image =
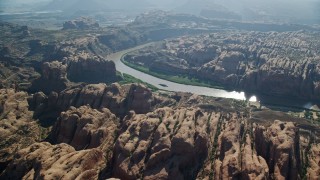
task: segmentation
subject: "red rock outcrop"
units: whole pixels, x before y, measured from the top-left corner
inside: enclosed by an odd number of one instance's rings
[[[139,84],[134,84],[123,86],[115,83],[108,86],[105,84],[93,84],[71,88],[63,91],[58,94],[56,93],[51,93],[47,98],[47,103],[43,106],[46,106],[45,110],[41,112],[41,111],[36,114],[41,114],[55,110],[59,112],[66,111],[70,106],[79,107],[84,105],[88,105],[94,109],[100,109],[107,108],[118,117],[124,117],[129,110],[133,110],[139,113],[145,113],[149,112],[158,107],[165,105],[171,104],[175,101],[169,98],[163,97],[153,94],[148,88],[143,85]],[[37,94],[35,94],[30,102],[34,102]],[[38,107],[34,107],[31,109],[35,109]]]
[[[88,53],[87,53],[82,52],[75,55],[74,55],[64,59],[68,64],[67,73],[68,79],[74,82],[100,83],[105,82],[114,82],[116,79],[116,70],[115,65],[113,61],[110,61],[100,57],[92,55]]]
[[[0,179],[97,179],[100,171],[104,166],[104,158],[102,150],[96,149],[85,150],[79,151],[75,151],[74,148],[66,144],[52,145],[48,143],[35,143],[27,148],[20,150],[15,156],[14,160],[9,164],[4,173],[0,175]]]
[[[218,141],[219,149],[217,153],[218,158],[215,162],[215,177],[222,179],[230,179],[236,177],[242,179],[267,179],[269,174],[269,169],[265,160],[254,152],[254,148],[251,143],[250,131],[249,127],[245,127],[244,121],[242,121],[235,119],[230,119],[224,126],[226,127],[221,133]]]
[[[275,121],[271,126],[266,129],[260,126],[256,128],[255,133],[255,142],[258,155],[260,155],[265,158],[269,167],[270,174],[273,174],[274,178],[279,179],[298,179],[299,175],[299,171],[301,167],[300,148],[299,140],[300,138],[299,133],[299,129],[293,123],[287,122]]]
[[[56,100],[56,106],[64,110],[71,106],[79,107],[83,105],[90,105],[93,109],[107,108],[111,110],[114,114],[122,116],[127,112],[131,110],[137,111],[140,113],[144,113],[152,110],[151,105],[156,99],[152,94],[145,86],[132,84],[129,88],[129,91],[122,87],[117,84],[114,84],[110,86],[106,86],[105,84],[91,84],[93,85],[88,85],[82,88],[78,88],[70,89],[64,91],[59,94]]]
[[[33,113],[28,110],[28,106],[27,99],[28,95],[24,92],[17,92],[13,89],[1,89],[0,92],[0,137],[1,141],[0,146],[0,173],[5,167],[5,165],[13,159],[13,155],[20,149],[27,147],[33,143],[41,140],[41,130],[38,124],[32,119]]]
[[[117,130],[119,123],[119,119],[107,109],[102,109],[102,113],[87,106],[82,106],[76,109],[77,108],[71,107],[67,112],[62,112],[60,116],[54,126],[52,130],[50,138],[55,144],[60,143],[66,143],[72,146],[77,150],[96,148],[102,145],[101,149],[107,150],[108,149],[112,149],[117,134]]]
[[[132,84],[130,88],[129,92],[127,96],[128,103],[127,106],[128,106],[130,110],[134,110],[136,112],[134,113],[143,114],[149,112],[152,108],[157,102],[154,102],[153,94],[152,94],[151,90],[148,89],[142,86],[136,84]]]
[[[51,139],[58,145],[51,145],[47,143],[34,144],[28,148],[18,152],[15,159],[9,165],[0,177],[17,179],[22,178],[48,178],[52,177],[67,178],[87,178],[92,179],[101,178],[138,179],[233,179],[298,179],[302,177],[308,177],[312,179],[319,177],[319,147],[315,144],[310,146],[309,150],[299,148],[309,143],[304,142],[300,145],[300,138],[299,129],[293,123],[276,121],[269,127],[249,123],[241,112],[233,113],[206,111],[196,108],[160,108],[146,114],[136,114],[133,110],[118,124],[118,118],[105,108],[99,111],[86,106],[82,106],[78,108],[71,107],[68,111],[62,113],[52,130]],[[304,154],[305,159],[300,158],[300,153]],[[14,174],[13,171],[19,169],[18,173]],[[88,171],[86,174],[79,173]],[[305,172],[300,170],[305,168]],[[68,143],[70,146],[62,143]]]
[[[195,176],[197,171],[200,169],[202,162],[206,156],[208,149],[206,126],[209,115],[195,109],[179,109],[175,110],[168,108],[164,108],[145,115],[138,115],[133,112],[125,118],[123,127],[127,127],[121,134],[116,142],[114,150],[115,160],[113,167],[113,176],[122,179],[135,179],[139,178],[150,179],[189,179]]]
[[[41,77],[33,82],[31,88],[30,86],[30,91],[32,92],[36,92],[41,91],[47,94],[51,93],[52,91],[59,92],[67,88],[68,82],[69,82],[66,76],[67,70],[67,66],[58,61],[54,61],[52,62],[45,62],[42,66],[42,73]]]
[[[198,179],[230,179],[234,178],[243,179],[267,179],[269,175],[269,169],[265,159],[257,155],[252,139],[252,128],[247,124],[245,119],[242,119],[233,114],[219,114],[215,116],[216,122],[214,126],[215,130],[210,135],[210,139],[209,152],[204,164],[200,172],[197,176]]]
[[[122,132],[116,142],[114,150],[115,161],[113,165],[113,176],[122,179],[135,179],[139,178],[150,179],[227,179],[233,178],[250,179],[269,179],[269,168],[265,159],[255,153],[259,147],[254,145],[254,130],[252,125],[247,124],[246,120],[234,114],[208,113],[204,112],[199,109],[192,109],[182,108],[176,109],[164,108],[145,115],[138,115],[133,113],[125,117]]]

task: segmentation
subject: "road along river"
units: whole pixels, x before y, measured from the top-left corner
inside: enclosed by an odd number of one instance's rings
[[[230,98],[240,100],[248,100],[252,102],[255,102],[259,100],[264,104],[264,100],[268,104],[276,104],[282,106],[288,106],[302,108],[310,109],[311,107],[315,105],[314,103],[303,101],[287,99],[288,98],[271,98],[269,97],[265,98],[261,96],[257,98],[255,95],[249,96],[246,95],[245,92],[228,91],[219,89],[197,86],[188,85],[176,83],[155,77],[144,73],[127,66],[123,63],[121,61],[122,56],[129,52],[137,50],[146,47],[152,43],[149,43],[125,50],[114,53],[107,56],[107,59],[114,61],[116,66],[117,71],[128,74],[142,80],[143,81],[153,85],[160,89],[171,91],[180,92],[187,92],[195,94],[216,97]]]

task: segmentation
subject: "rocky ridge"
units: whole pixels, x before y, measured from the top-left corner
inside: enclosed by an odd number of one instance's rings
[[[272,125],[260,125],[248,120],[251,115],[246,109],[232,103],[227,105],[235,109],[225,109],[219,105],[228,103],[221,100],[192,95],[186,95],[175,93],[166,98],[174,98],[175,101],[167,99],[157,100],[156,96],[143,86],[134,84],[130,86],[97,84],[68,89],[58,94],[54,92],[48,97],[40,93],[35,94],[29,101],[31,107],[35,108],[36,115],[46,109],[59,109],[63,111],[52,129],[49,141],[54,144],[66,143],[81,152],[85,149],[98,149],[102,151],[105,160],[103,160],[104,168],[99,168],[99,177],[91,175],[94,179],[101,178],[135,179],[139,178],[148,179],[219,179],[230,178],[253,179],[278,179],[310,177],[319,177],[317,173],[319,169],[317,151],[317,145],[313,139],[312,135],[300,135],[299,129],[294,123],[288,122],[275,121]],[[167,107],[156,109],[155,102],[159,101],[172,108]],[[1,177],[10,172],[8,167]],[[138,103],[143,101],[145,106]],[[208,107],[204,104],[213,104]]]
[[[85,105],[89,105],[91,108],[98,109],[108,108],[114,114],[119,117],[124,117],[129,110],[133,110],[139,113],[147,113],[160,106],[166,106],[175,103],[175,100],[160,96],[152,93],[150,89],[140,84],[136,84],[121,86],[117,83],[112,84],[108,86],[105,84],[99,83],[101,84],[91,84],[67,89],[59,93],[54,92],[47,96],[37,93],[29,99],[30,107],[39,116],[48,114],[48,112],[56,111],[60,112],[68,110],[71,106],[78,107]],[[38,101],[40,96],[41,101]]]
[[[87,106],[73,108],[62,114],[53,128],[51,138],[57,140],[55,143],[67,143],[72,146],[64,144],[51,145],[47,143],[34,144],[27,148],[19,151],[15,160],[11,162],[0,177],[10,177],[12,169],[25,169],[16,175],[20,177],[66,177],[59,169],[67,170],[73,173],[68,173],[68,177],[89,177],[93,179],[102,178],[137,179],[137,178],[150,179],[221,179],[230,178],[253,179],[296,179],[304,177],[319,178],[318,149],[318,145],[311,143],[310,139],[305,143],[301,143],[299,129],[293,123],[276,121],[269,128],[247,121],[246,114],[234,112],[225,112],[205,111],[198,108],[160,108],[146,114],[136,114],[133,110],[120,122],[120,126],[116,125],[119,120],[106,109],[100,111],[94,110]],[[310,151],[304,151],[309,143],[311,145]],[[299,153],[306,153],[306,159],[301,157]],[[306,174],[301,174],[300,170],[306,168]],[[41,156],[36,160],[32,160],[35,156]],[[68,156],[68,164],[58,162],[65,162]],[[81,168],[74,169],[79,163]],[[89,173],[81,174],[79,170]],[[74,148],[79,150],[74,152]]]
[[[51,141],[55,144],[65,143],[69,144],[77,150],[88,149],[95,148],[103,145],[102,150],[108,150],[108,148],[112,147],[112,144],[115,140],[119,123],[119,119],[107,109],[102,109],[102,113],[87,106],[82,106],[78,108],[71,107],[68,111],[62,112],[60,116],[52,129],[50,137]]]

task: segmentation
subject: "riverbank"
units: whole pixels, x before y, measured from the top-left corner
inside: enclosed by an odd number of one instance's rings
[[[219,89],[226,90],[231,90],[221,86],[211,83],[202,81],[202,80],[192,77],[185,76],[181,75],[170,75],[162,74],[157,72],[151,71],[147,68],[146,67],[137,65],[138,64],[131,63],[125,60],[125,56],[128,54],[124,54],[121,58],[121,62],[127,66],[139,71],[153,76],[161,79],[168,80],[168,81],[180,84],[197,86],[204,87]]]
[[[312,109],[313,105],[317,104],[316,102],[312,102],[300,100],[294,101],[293,99],[282,97],[276,97],[264,96],[260,94],[250,93],[242,91],[231,91],[225,90],[219,86],[218,88],[211,86],[204,86],[197,84],[201,86],[189,85],[185,84],[167,80],[165,78],[158,76],[157,78],[155,74],[148,73],[150,72],[145,69],[137,69],[137,67],[129,67],[131,65],[122,60],[125,55],[133,51],[144,48],[151,44],[148,43],[111,54],[108,55],[107,58],[115,62],[116,68],[119,72],[127,74],[133,77],[149,84],[155,87],[166,91],[177,92],[185,92],[200,95],[216,97],[227,98],[239,100],[245,100],[255,102],[260,102],[264,106],[269,107],[269,106],[273,109],[283,109],[280,107],[288,107],[291,111],[308,110]],[[286,101],[290,100],[290,102]]]
[[[122,79],[118,82],[121,85],[125,84],[136,83],[144,84],[145,85],[149,88],[154,92],[160,90],[160,89],[148,83],[141,80],[130,75],[125,73],[120,73],[118,70],[117,72],[117,76]]]

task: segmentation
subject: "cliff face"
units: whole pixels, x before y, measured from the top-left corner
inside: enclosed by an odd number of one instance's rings
[[[60,92],[70,86],[71,82],[69,81],[76,82],[96,83],[103,82],[114,82],[116,79],[116,71],[114,62],[95,56],[93,56],[87,53],[82,53],[64,59],[64,63],[56,61],[48,62],[43,63],[42,68],[41,66],[42,72],[41,77],[35,80],[29,90],[32,92],[42,91],[46,94],[53,92]]]
[[[65,60],[68,64],[67,71],[68,79],[75,82],[99,83],[102,82],[111,82],[116,80],[116,72],[115,65],[113,61],[109,61],[105,59],[85,53],[80,53],[82,54],[78,54],[75,56],[71,56],[67,58],[65,58]]]
[[[92,108],[97,109],[107,108],[118,117],[124,117],[129,110],[133,110],[139,113],[146,113],[151,111],[155,108],[174,103],[176,101],[169,98],[158,96],[154,94],[147,88],[143,85],[133,84],[125,86],[120,86],[117,82],[108,86],[105,84],[93,84],[71,88],[63,91],[59,93],[51,93],[48,97],[44,97],[43,103],[35,103],[39,95],[35,94],[29,101],[34,103],[32,103],[31,109],[36,110],[36,114],[39,116],[51,111],[66,111],[70,106],[79,107],[84,105],[88,105]],[[41,108],[38,106],[41,105]]]
[[[301,169],[300,147],[299,142],[299,129],[295,127],[293,123],[284,123],[279,121],[275,121],[271,126],[266,129],[262,127],[258,127],[256,131],[256,144],[262,148],[257,149],[257,153],[266,159],[269,167],[270,167],[270,173],[273,173],[276,178],[283,179],[287,178],[292,179],[297,179],[299,176],[299,172]]]
[[[67,66],[62,64],[63,63],[56,61],[52,61],[54,62],[47,62],[42,65],[42,73],[41,77],[33,82],[31,88],[30,86],[30,91],[34,92],[41,91],[47,94],[53,91],[58,92],[59,92],[67,88],[68,80],[66,76],[67,72]]]

